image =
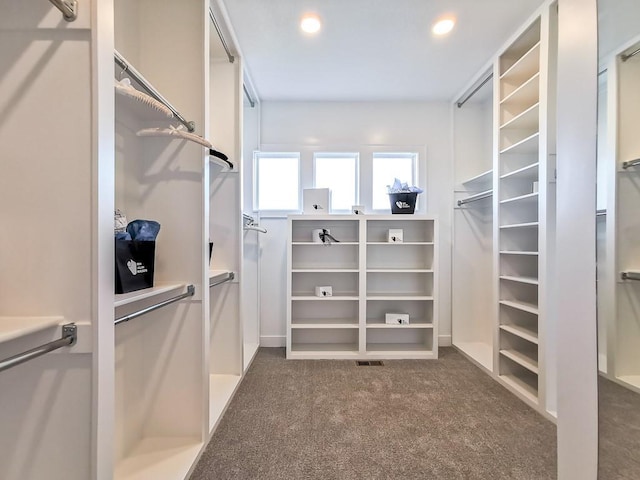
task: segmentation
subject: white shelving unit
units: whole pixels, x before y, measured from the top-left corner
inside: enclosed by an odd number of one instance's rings
[[[396,215],[377,216],[339,215],[291,215],[289,219],[287,328],[287,358],[348,358],[361,359],[384,358],[437,358],[437,242],[436,221],[431,217]],[[321,228],[328,229],[339,242],[328,245],[312,242],[312,231]],[[384,323],[385,313],[409,313],[410,325],[388,325]],[[403,229],[403,243],[388,243],[388,230],[393,228]],[[329,297],[315,297],[315,286],[331,286],[334,294]]]
[[[551,349],[554,327],[548,312],[549,299],[552,294],[553,235],[555,230],[555,147],[553,115],[554,95],[554,68],[553,64],[556,11],[554,6],[545,6],[538,17],[504,48],[494,64],[497,153],[495,157],[496,183],[494,209],[496,221],[494,225],[495,277],[498,328],[495,335],[494,364],[498,380],[540,412],[551,418],[555,413],[554,355]]]

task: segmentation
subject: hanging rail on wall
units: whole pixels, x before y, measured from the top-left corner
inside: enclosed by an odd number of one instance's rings
[[[640,159],[633,159],[635,160],[626,161],[622,163],[622,168],[625,169],[639,165],[640,165]]]
[[[131,320],[148,313],[168,305],[179,301],[185,298],[193,296],[195,293],[195,289],[194,285],[188,285],[187,292],[146,308],[139,310],[135,312],[115,319],[114,324],[117,325],[123,322]]]
[[[600,209],[596,211],[596,216],[606,216],[607,214],[607,210],[605,209]]]
[[[209,10],[209,15],[210,19],[214,26],[217,32],[230,63],[234,63],[235,57],[231,53],[227,43],[223,35],[220,27],[215,17],[211,8]]]
[[[628,54],[625,54],[621,55],[621,59],[624,63],[625,62],[639,53],[640,53],[640,48],[639,48]]]
[[[243,82],[243,90],[246,97],[252,109],[253,108],[255,107],[255,102],[251,96],[245,84]]]
[[[74,324],[66,324],[62,326],[62,335],[60,339],[42,345],[0,361],[0,371],[3,371],[15,366],[33,359],[62,347],[74,345],[77,341],[77,326]]]
[[[192,121],[188,121],[177,111],[173,105],[166,100],[138,71],[128,63],[128,61],[116,50],[114,53],[114,59],[117,64],[130,76],[151,96],[166,106],[181,123],[191,132],[195,131],[195,123]]]
[[[137,136],[144,137],[148,136],[153,137],[177,137],[197,143],[209,149],[212,147],[211,143],[199,135],[182,130],[182,126],[176,127],[171,126],[168,128],[148,128],[140,130],[136,133]]]
[[[227,277],[223,279],[213,283],[210,283],[209,286],[211,288],[233,280],[235,277],[235,273],[233,272],[229,272],[228,274],[227,272]]]
[[[71,22],[77,20],[77,12],[78,6],[76,0],[69,1],[67,0],[49,0],[54,6],[62,12],[64,20]]]
[[[487,198],[492,197],[493,193],[493,190],[486,190],[488,191],[481,192],[479,193],[457,201],[457,206],[461,206],[465,204],[470,203]]]
[[[456,102],[457,107],[460,108],[471,98],[489,81],[494,77],[492,71],[488,76],[481,81],[472,91],[467,94],[461,99]]]
[[[621,272],[620,276],[622,280],[633,280],[640,281],[640,272],[634,271],[629,271],[625,272]]]

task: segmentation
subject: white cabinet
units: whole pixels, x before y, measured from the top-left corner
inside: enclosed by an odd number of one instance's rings
[[[437,285],[436,220],[430,217],[393,215],[377,216],[339,215],[329,216],[292,215],[289,219],[287,326],[287,358],[437,358]],[[385,324],[385,314],[407,314],[410,322],[405,325]],[[403,242],[389,241],[390,230],[402,230]],[[327,240],[323,243],[317,239],[318,231],[324,231],[337,241]],[[324,296],[316,294],[317,287],[331,287],[331,296]]]

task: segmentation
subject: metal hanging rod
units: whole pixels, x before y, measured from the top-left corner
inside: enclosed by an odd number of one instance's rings
[[[126,315],[115,319],[114,324],[117,325],[123,322],[131,320],[148,313],[191,296],[195,295],[195,289],[194,285],[189,285],[187,288],[187,292],[146,308],[142,309],[131,314]]]
[[[235,57],[232,55],[227,43],[223,35],[220,27],[215,17],[211,8],[209,10],[209,16],[217,32],[227,56],[230,63],[234,63]]]
[[[640,48],[639,48],[634,51],[628,54],[625,54],[621,55],[621,60],[624,62],[635,56],[639,53],[640,53]]]
[[[151,96],[166,106],[181,123],[191,132],[195,132],[195,122],[186,120],[175,108],[172,104],[161,95],[135,68],[131,66],[127,60],[116,50],[114,53],[114,59],[117,64],[130,76]]]
[[[253,108],[255,107],[255,102],[253,98],[251,96],[245,84],[243,82],[243,90],[246,97],[252,109]]]
[[[474,202],[483,199],[490,197],[492,197],[493,193],[493,190],[486,190],[488,191],[481,192],[479,193],[457,201],[457,206],[461,206],[465,204]]]
[[[50,342],[0,361],[0,371],[3,371],[38,357],[47,353],[65,346],[70,346],[75,344],[77,340],[77,326],[73,323],[62,325],[62,335],[60,339]]]
[[[49,0],[54,6],[62,12],[64,20],[71,22],[76,20],[77,18],[78,5],[76,0]]]
[[[636,159],[632,160],[623,162],[622,167],[624,169],[628,169],[626,168],[633,167],[639,165],[640,165],[640,159]]]
[[[209,288],[214,287],[233,280],[235,277],[235,273],[233,272],[229,272],[228,274],[227,272],[227,277],[219,281],[212,283],[209,284]]]
[[[457,107],[460,108],[471,98],[490,80],[493,78],[493,72],[489,73],[487,77],[482,80],[473,90],[461,99],[456,103]]]
[[[607,214],[607,210],[605,209],[600,209],[596,211],[596,216],[606,216]]]
[[[639,281],[640,279],[640,272],[632,271],[628,271],[630,272],[621,272],[620,276],[622,280],[634,280]]]

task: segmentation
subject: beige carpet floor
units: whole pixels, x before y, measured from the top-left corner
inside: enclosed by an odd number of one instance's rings
[[[441,348],[439,360],[409,360],[385,361],[383,366],[356,366],[355,361],[311,361],[285,360],[284,349],[261,348],[214,435],[191,476],[192,480],[258,479],[262,480],[449,479],[483,480],[512,479],[540,480],[556,478],[556,427],[523,403],[452,348]]]

